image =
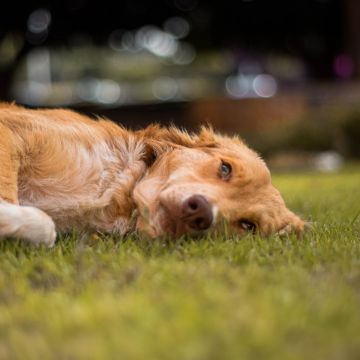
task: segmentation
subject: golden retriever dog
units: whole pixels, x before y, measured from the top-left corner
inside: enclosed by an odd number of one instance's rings
[[[302,232],[305,223],[287,208],[278,190],[272,185],[269,171],[263,160],[237,137],[223,136],[213,132],[211,128],[204,128],[197,134],[189,134],[174,127],[164,128],[154,125],[139,131],[129,131],[105,119],[94,120],[69,110],[58,109],[46,110],[31,110],[12,104],[0,104],[0,236],[23,239],[36,244],[43,243],[52,247],[56,238],[56,231],[65,232],[73,229],[96,231],[123,235],[129,231],[138,230],[154,237],[165,236],[178,237],[185,234],[202,234],[218,227],[225,221],[230,229],[241,234],[257,231],[264,235],[275,233]]]

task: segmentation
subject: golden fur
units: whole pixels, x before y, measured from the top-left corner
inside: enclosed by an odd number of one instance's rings
[[[182,220],[182,209],[187,198],[197,194],[206,199],[212,212],[212,229],[225,219],[231,228],[243,234],[242,220],[251,221],[263,235],[281,231],[303,231],[304,222],[287,209],[278,191],[272,186],[269,172],[264,162],[238,138],[222,136],[205,127],[198,134],[190,135],[174,127],[166,128],[151,126],[136,132],[127,130],[107,120],[93,120],[69,110],[31,110],[12,104],[0,104],[0,235],[19,237],[36,243],[43,242],[52,245],[55,240],[55,222],[57,231],[68,231],[72,229],[89,230],[123,234],[136,228],[154,237],[166,234],[177,236],[187,233],[198,233]],[[223,179],[219,174],[219,168],[223,162],[231,164],[232,172],[230,178]],[[137,211],[137,222],[132,221]]]

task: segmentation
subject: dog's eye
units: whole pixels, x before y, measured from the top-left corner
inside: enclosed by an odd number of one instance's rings
[[[226,180],[229,179],[230,176],[232,171],[232,168],[230,164],[226,162],[222,161],[220,167],[220,176],[224,179]]]
[[[248,220],[242,219],[238,221],[238,223],[239,227],[247,232],[255,232],[256,230],[256,225]]]

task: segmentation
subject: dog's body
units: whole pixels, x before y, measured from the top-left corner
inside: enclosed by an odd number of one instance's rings
[[[198,233],[215,226],[224,219],[242,232],[249,223],[265,234],[290,228],[300,233],[305,223],[286,208],[277,190],[272,187],[268,170],[262,160],[238,139],[220,136],[205,128],[199,135],[190,135],[174,128],[167,129],[154,126],[136,132],[128,131],[107,120],[93,120],[68,110],[30,110],[11,104],[0,104],[0,236],[11,236],[52,245],[56,236],[54,222],[58,231],[67,231],[74,228],[82,230],[92,229],[97,231],[122,234],[137,228],[153,236],[168,234],[177,236],[187,233]],[[138,213],[136,223],[133,216],[135,209]]]

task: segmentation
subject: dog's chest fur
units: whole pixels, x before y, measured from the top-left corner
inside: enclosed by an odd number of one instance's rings
[[[93,229],[106,232],[125,234],[129,229],[131,216],[135,208],[131,195],[135,185],[147,168],[142,160],[143,144],[130,134],[126,137],[107,132],[105,138],[102,129],[92,128],[93,142],[81,142],[81,136],[77,137],[75,142],[73,138],[68,138],[61,133],[57,133],[62,139],[51,139],[51,133],[47,135],[43,133],[41,139],[36,141],[36,148],[28,147],[29,151],[24,153],[19,171],[18,182],[19,204],[34,206],[44,211],[53,218],[59,230],[66,231],[73,229]],[[107,123],[101,125],[106,128]]]

